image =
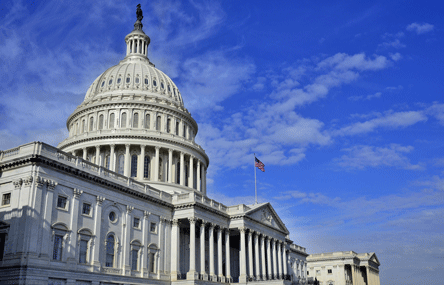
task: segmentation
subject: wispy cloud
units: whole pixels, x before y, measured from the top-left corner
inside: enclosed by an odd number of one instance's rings
[[[405,127],[415,124],[419,122],[423,122],[427,120],[427,118],[422,111],[415,111],[397,112],[389,111],[384,114],[376,114],[378,117],[372,119],[367,121],[354,123],[348,126],[343,127],[337,130],[332,131],[332,134],[341,136],[363,134],[375,131],[379,128],[393,129]]]
[[[434,29],[434,25],[427,23],[419,23],[415,22],[410,24],[406,27],[407,32],[408,31],[416,32],[418,35],[430,32]]]
[[[393,167],[397,167],[402,169],[415,170],[423,169],[423,167],[417,164],[418,165],[411,164],[409,159],[404,155],[413,151],[413,146],[403,146],[396,144],[392,144],[387,147],[379,147],[364,145],[359,145],[342,149],[346,154],[338,158],[333,161],[336,166],[350,170],[364,169],[368,167],[378,167],[382,166]]]

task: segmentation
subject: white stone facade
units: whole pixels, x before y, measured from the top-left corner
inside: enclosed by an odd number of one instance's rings
[[[338,252],[315,254],[310,255],[307,257],[308,269],[307,267],[309,283],[311,283],[315,280],[319,281],[319,285],[380,285],[379,274],[379,269],[380,263],[375,253],[368,253],[358,254],[352,251],[346,251],[342,252]]]
[[[289,232],[269,203],[227,206],[206,197],[206,175],[209,159],[204,150],[193,141],[199,127],[185,107],[179,90],[169,77],[154,67],[148,58],[149,37],[144,34],[138,21],[133,32],[126,36],[127,52],[125,59],[99,76],[88,90],[84,101],[67,120],[69,136],[56,148],[40,142],[34,142],[0,152],[0,284],[212,284],[221,283],[306,284],[306,249],[295,244],[289,238]]]

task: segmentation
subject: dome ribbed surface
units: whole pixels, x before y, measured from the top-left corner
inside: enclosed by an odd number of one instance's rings
[[[183,107],[183,100],[177,87],[169,77],[161,71],[156,68],[147,60],[141,60],[135,61],[123,60],[121,63],[110,68],[103,73],[92,83],[87,92],[83,103],[86,103],[96,97],[104,95],[124,93],[137,93],[141,92],[156,95],[160,98],[170,100],[177,103]]]

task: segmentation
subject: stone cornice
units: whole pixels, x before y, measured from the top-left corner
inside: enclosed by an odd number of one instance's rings
[[[0,170],[6,169],[10,169],[29,164],[29,165],[33,164],[49,166],[68,175],[71,175],[77,178],[82,179],[95,184],[111,189],[128,194],[139,199],[154,202],[163,206],[170,208],[174,208],[173,204],[169,203],[165,201],[130,188],[131,187],[125,187],[117,183],[111,181],[105,177],[101,177],[79,169],[74,167],[69,166],[64,164],[59,161],[51,159],[42,155],[30,155],[23,157],[23,156],[11,161],[0,163]]]
[[[175,210],[190,209],[200,208],[201,209],[218,215],[223,217],[227,219],[230,219],[230,216],[228,214],[214,208],[209,207],[203,204],[202,204],[194,202],[192,203],[190,203],[173,206]]]
[[[268,227],[268,228],[272,230],[277,231],[285,235],[289,234],[288,233],[280,229],[278,229],[267,224],[261,222],[247,215],[243,214],[241,214],[237,215],[231,216],[231,220],[242,219],[242,218],[256,223],[262,226]]]

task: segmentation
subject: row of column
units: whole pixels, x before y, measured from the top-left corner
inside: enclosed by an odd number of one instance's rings
[[[188,187],[194,188],[194,176],[196,176],[196,190],[201,192],[206,193],[206,171],[204,163],[192,155],[189,155],[189,170],[188,177],[185,176],[185,152],[179,152],[180,158],[180,176],[180,181],[178,181],[181,186],[185,186],[185,179],[188,179]],[[142,179],[144,172],[144,166],[146,150],[147,145],[140,145],[140,155],[137,164],[137,178]],[[129,177],[131,173],[131,157],[130,152],[131,144],[125,144],[124,167],[124,171],[123,175]],[[155,153],[154,157],[153,166],[154,173],[151,176],[151,181],[159,181],[159,167],[160,147],[155,145]],[[173,183],[173,149],[168,149],[168,160],[167,171],[168,175],[165,180],[169,183]],[[109,162],[110,170],[115,172],[116,170],[115,144],[110,144],[110,160]],[[104,166],[104,162],[103,155],[101,155],[101,146],[95,146],[95,155],[96,159],[95,163],[100,166]],[[83,154],[83,159],[87,161],[88,147],[82,148]],[[71,152],[75,157],[78,151],[79,150],[75,150]],[[194,173],[194,160],[196,160],[196,173]],[[198,183],[202,180],[202,183]]]
[[[286,274],[287,276],[287,256],[286,243],[277,239],[271,238],[257,232],[251,231],[248,232],[248,262],[247,264],[246,247],[246,228],[240,228],[240,278],[239,282],[245,282],[249,279],[256,280],[262,280],[283,279]],[[254,248],[255,258],[253,258],[253,246]],[[261,256],[259,253],[259,246],[261,249]]]
[[[137,54],[142,54],[146,56],[147,56],[147,50],[148,42],[143,39],[131,38],[133,39],[129,39],[127,43],[127,55],[132,54],[139,53]]]
[[[380,285],[379,272],[374,269],[368,266],[366,266],[367,278],[367,284],[365,285]]]

